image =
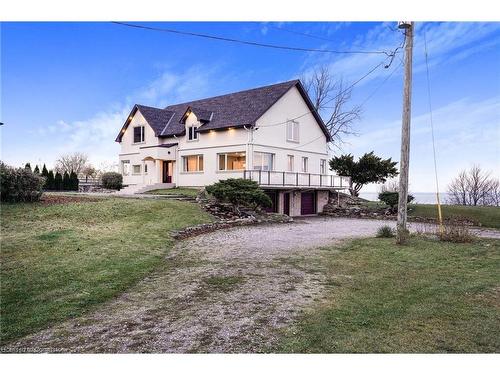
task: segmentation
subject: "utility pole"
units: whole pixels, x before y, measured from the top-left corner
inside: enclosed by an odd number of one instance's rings
[[[409,171],[410,135],[411,109],[412,70],[413,38],[413,22],[399,22],[399,28],[405,30],[405,75],[404,80],[403,105],[401,143],[400,173],[399,186],[399,195],[397,225],[397,244],[404,244],[408,238],[407,221],[407,199],[408,195]]]

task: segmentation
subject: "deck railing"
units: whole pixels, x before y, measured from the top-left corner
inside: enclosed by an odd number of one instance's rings
[[[342,189],[347,189],[350,185],[350,177],[330,175],[299,172],[274,171],[256,170],[245,170],[243,173],[243,178],[255,181],[260,185],[267,186],[277,186],[316,187],[328,187]]]

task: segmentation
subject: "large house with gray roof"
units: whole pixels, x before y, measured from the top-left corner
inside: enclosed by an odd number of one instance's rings
[[[136,104],[115,139],[121,146],[119,157],[121,171],[127,192],[131,193],[170,187],[202,187],[227,178],[247,178],[258,182],[274,202],[271,210],[295,216],[313,214],[321,211],[328,199],[329,191],[343,189],[349,187],[349,178],[331,174],[328,170],[328,143],[331,139],[328,131],[299,80],[294,80],[268,86],[169,106],[161,109]]]

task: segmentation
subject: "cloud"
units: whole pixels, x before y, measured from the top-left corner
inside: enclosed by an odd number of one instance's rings
[[[500,44],[500,38],[494,38],[487,41],[483,40],[500,30],[500,23],[491,23],[454,22],[450,23],[416,23],[414,43],[413,70],[415,74],[425,70],[424,33],[427,40],[427,47],[430,67],[439,66],[446,63],[459,61],[483,50],[491,48]],[[309,53],[298,75],[308,74],[316,67],[320,65],[328,65],[332,72],[350,81],[355,81],[364,75],[373,67],[383,61],[388,61],[385,55],[370,54],[330,55],[313,53]],[[330,48],[371,51],[393,51],[396,47],[401,45],[403,38],[401,31],[397,30],[394,23],[383,23],[375,26],[365,33],[355,36],[353,41],[347,46],[341,44],[325,43],[320,48]],[[360,86],[384,75],[384,69],[380,68],[361,82]],[[401,50],[394,63],[404,56]]]
[[[496,174],[500,175],[499,151],[500,147],[500,96],[496,96],[481,100],[473,100],[469,98],[464,98],[433,110],[435,142],[436,148],[440,183],[443,191],[459,170],[469,167],[473,163],[481,164],[485,169],[494,170]],[[410,178],[415,192],[430,191],[434,190],[433,167],[433,153],[429,113],[425,112],[412,117],[410,169]],[[376,130],[361,133],[359,137],[351,137],[346,140],[350,143],[345,150],[358,156],[373,149],[377,154],[399,160],[400,147],[401,119],[385,124],[379,123],[372,124]]]
[[[212,84],[219,69],[216,65],[211,67],[195,65],[179,73],[169,70],[165,70],[157,77],[132,94],[120,100],[118,104],[114,104],[100,111],[87,119],[69,122],[62,119],[55,124],[38,128],[35,133],[42,138],[50,139],[51,143],[62,145],[48,151],[44,150],[42,159],[53,163],[59,154],[78,151],[87,153],[92,163],[99,165],[115,161],[119,152],[119,145],[113,141],[133,105],[139,103],[152,106],[163,107],[169,104],[182,102],[205,96],[213,86]]]

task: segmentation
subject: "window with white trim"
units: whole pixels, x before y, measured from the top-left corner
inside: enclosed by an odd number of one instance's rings
[[[133,165],[132,168],[132,173],[133,175],[137,175],[141,173],[141,165],[139,164],[137,165]]]
[[[197,126],[189,126],[188,129],[188,140],[191,141],[198,140],[198,137]]]
[[[308,157],[302,157],[301,170],[301,172],[307,173],[308,171]]]
[[[274,170],[274,157],[275,155],[271,153],[259,152],[254,152],[253,169],[257,170],[270,171]]]
[[[320,162],[320,174],[324,174],[323,175],[327,174],[326,165],[326,161],[327,163],[326,159],[321,159]]]
[[[218,171],[243,170],[246,168],[246,152],[233,152],[231,153],[224,153],[218,154]]]
[[[182,157],[183,161],[183,171],[186,172],[201,172],[204,170],[203,161],[203,155],[199,154],[201,155],[190,155],[184,156]]]
[[[133,142],[136,143],[141,143],[145,141],[145,127],[143,126],[137,126],[133,128]]]
[[[121,164],[122,168],[122,175],[126,176],[130,174],[130,160],[122,160]]]
[[[287,155],[287,171],[289,172],[293,172],[294,170],[294,155]]]
[[[286,137],[287,141],[291,142],[295,142],[298,143],[299,141],[299,122],[291,120],[289,120],[286,125]]]

